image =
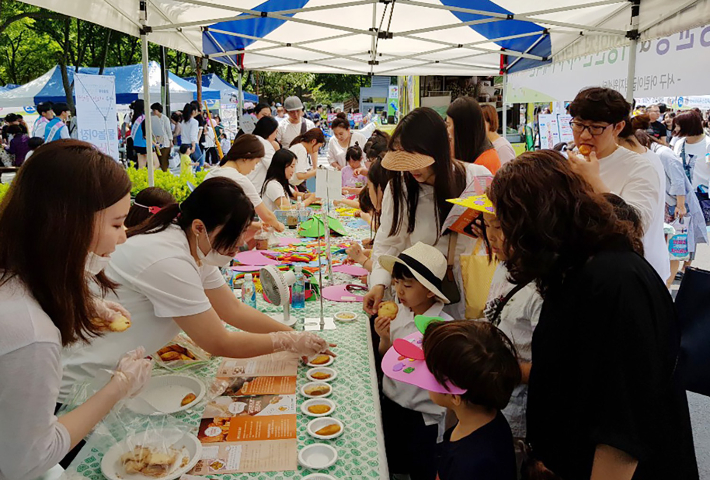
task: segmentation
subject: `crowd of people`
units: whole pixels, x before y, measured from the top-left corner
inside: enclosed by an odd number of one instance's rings
[[[236,299],[220,272],[260,229],[285,230],[274,212],[318,201],[304,184],[317,173],[319,151],[325,147],[328,167],[342,171],[344,201],[373,227],[374,239],[347,248],[348,259],[369,271],[363,308],[370,316],[376,358],[381,359],[426,321],[421,345],[431,388],[385,376],[380,383],[385,446],[390,474],[418,480],[489,479],[698,479],[687,400],[678,369],[680,333],[668,287],[680,266],[669,258],[664,222],[688,218],[690,252],[707,239],[703,202],[708,196],[710,144],[697,111],[672,117],[671,149],[654,107],[637,113],[616,90],[588,87],[569,106],[574,143],[564,152],[541,150],[515,155],[511,144],[498,134],[498,113],[466,96],[453,101],[444,118],[431,108],[417,108],[402,118],[391,136],[379,129],[367,135],[355,130],[341,111],[332,122],[333,137],[328,141],[317,123],[323,120],[322,108],[307,113],[299,97],[288,97],[282,105],[260,104],[199,186],[181,203],[157,187],[144,190],[131,201],[131,185],[123,166],[86,143],[65,138],[47,110],[44,142],[23,166],[0,207],[0,379],[0,423],[15,434],[0,437],[0,478],[33,479],[59,464],[67,465],[88,433],[122,397],[135,395],[150,378],[150,364],[144,357],[165,345],[181,330],[212,355],[243,358],[284,350],[301,356],[333,351],[318,335],[292,330]],[[129,133],[139,166],[166,164],[148,145],[179,150],[186,168],[203,168],[222,133],[197,105],[189,104],[168,119],[159,104],[150,105],[154,140],[146,142],[144,104],[139,100],[133,103]],[[72,399],[72,386],[100,378],[104,387],[70,413],[57,417],[54,412]],[[449,200],[472,197],[472,223],[457,227],[467,209]],[[33,428],[25,428],[25,411],[33,411]],[[41,243],[53,237],[51,252]],[[227,331],[222,321],[241,331]]]

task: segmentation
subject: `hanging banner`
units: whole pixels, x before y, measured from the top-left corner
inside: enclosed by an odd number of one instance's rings
[[[634,90],[635,97],[658,97],[684,95],[702,95],[710,92],[707,80],[710,70],[703,59],[710,55],[710,26],[703,26],[667,37],[639,42],[637,55]],[[540,67],[508,75],[508,103],[571,101],[579,91],[586,87],[597,86],[612,88],[626,95],[629,54],[629,46],[621,46],[603,52],[545,65]]]
[[[118,145],[115,76],[74,74],[75,102],[77,121],[78,139],[88,142],[94,145],[102,152],[119,161]]]

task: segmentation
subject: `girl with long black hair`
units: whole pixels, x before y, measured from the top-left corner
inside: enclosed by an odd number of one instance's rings
[[[286,210],[290,208],[291,200],[295,200],[302,199],[305,206],[310,205],[315,199],[315,194],[299,192],[290,184],[289,179],[292,178],[296,168],[297,158],[294,153],[287,149],[283,149],[276,152],[273,157],[266,176],[261,192],[262,199],[266,205],[271,210]]]

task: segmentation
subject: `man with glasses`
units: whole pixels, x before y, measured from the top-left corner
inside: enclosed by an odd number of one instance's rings
[[[665,178],[661,179],[658,173],[650,161],[639,154],[618,146],[617,140],[625,125],[630,121],[631,106],[620,93],[611,89],[595,87],[580,91],[568,109],[572,118],[571,125],[575,143],[580,153],[569,152],[569,157],[575,164],[576,170],[600,193],[613,193],[635,208],[641,217],[644,229],[644,245],[658,243],[646,237],[658,234],[652,227],[655,219],[664,215],[661,199],[665,196]]]

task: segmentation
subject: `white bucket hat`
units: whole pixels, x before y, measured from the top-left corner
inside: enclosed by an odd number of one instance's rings
[[[381,255],[378,260],[381,266],[391,274],[395,263],[399,263],[407,267],[416,279],[430,291],[435,294],[438,299],[447,305],[451,302],[448,299],[441,291],[441,285],[447,270],[447,264],[446,257],[435,247],[419,242],[401,253],[397,257],[390,255]]]

